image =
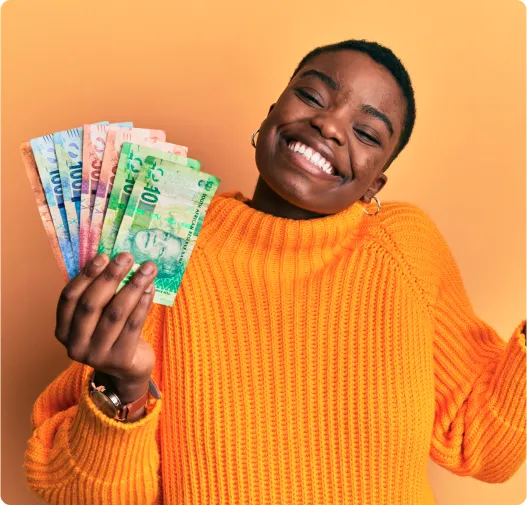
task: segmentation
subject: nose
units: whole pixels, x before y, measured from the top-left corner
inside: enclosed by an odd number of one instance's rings
[[[312,117],[311,122],[311,126],[318,130],[322,137],[335,141],[340,146],[345,144],[346,139],[343,127],[340,120],[333,114],[323,111],[321,111]]]

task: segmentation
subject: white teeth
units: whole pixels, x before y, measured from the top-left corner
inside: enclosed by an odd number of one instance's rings
[[[300,142],[296,141],[293,141],[288,144],[288,147],[291,151],[300,153],[301,154],[322,170],[331,175],[335,175],[335,171],[332,166],[330,162],[328,161],[317,152]]]

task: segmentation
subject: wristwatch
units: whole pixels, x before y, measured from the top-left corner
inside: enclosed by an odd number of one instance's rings
[[[94,371],[91,378],[89,394],[96,406],[107,416],[118,421],[125,421],[137,411],[146,406],[149,394],[159,400],[161,396],[158,388],[154,381],[150,377],[149,384],[149,388],[146,393],[136,400],[127,404],[123,404],[115,392],[104,385],[97,385],[95,379],[96,372]]]

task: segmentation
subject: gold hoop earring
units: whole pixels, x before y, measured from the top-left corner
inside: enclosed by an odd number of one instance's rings
[[[363,206],[363,210],[367,215],[372,216],[376,215],[381,210],[381,206],[380,202],[377,198],[376,196],[371,197],[376,201],[377,205],[377,211],[374,213],[373,214],[366,211],[366,210]]]
[[[259,129],[258,129],[252,134],[251,139],[251,145],[255,148],[256,148],[256,144],[255,139],[256,135],[259,133]]]

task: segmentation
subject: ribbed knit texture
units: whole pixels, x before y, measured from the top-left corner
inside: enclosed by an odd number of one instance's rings
[[[511,477],[525,459],[525,341],[520,322],[507,342],[473,312],[454,259],[440,232],[424,211],[409,203],[387,202],[376,216],[367,216],[360,201],[341,213],[319,219],[298,221],[266,215],[247,206],[241,192],[227,192],[214,197],[173,307],[154,306],[143,332],[158,356],[154,373],[163,395],[139,422],[124,424],[108,419],[97,410],[87,393],[90,369],[75,362],[39,396],[32,415],[34,433],[28,444],[25,467],[29,486],[49,503],[65,505],[153,505],[430,505],[435,503],[427,477],[428,456],[446,469],[489,482],[501,482]]]

